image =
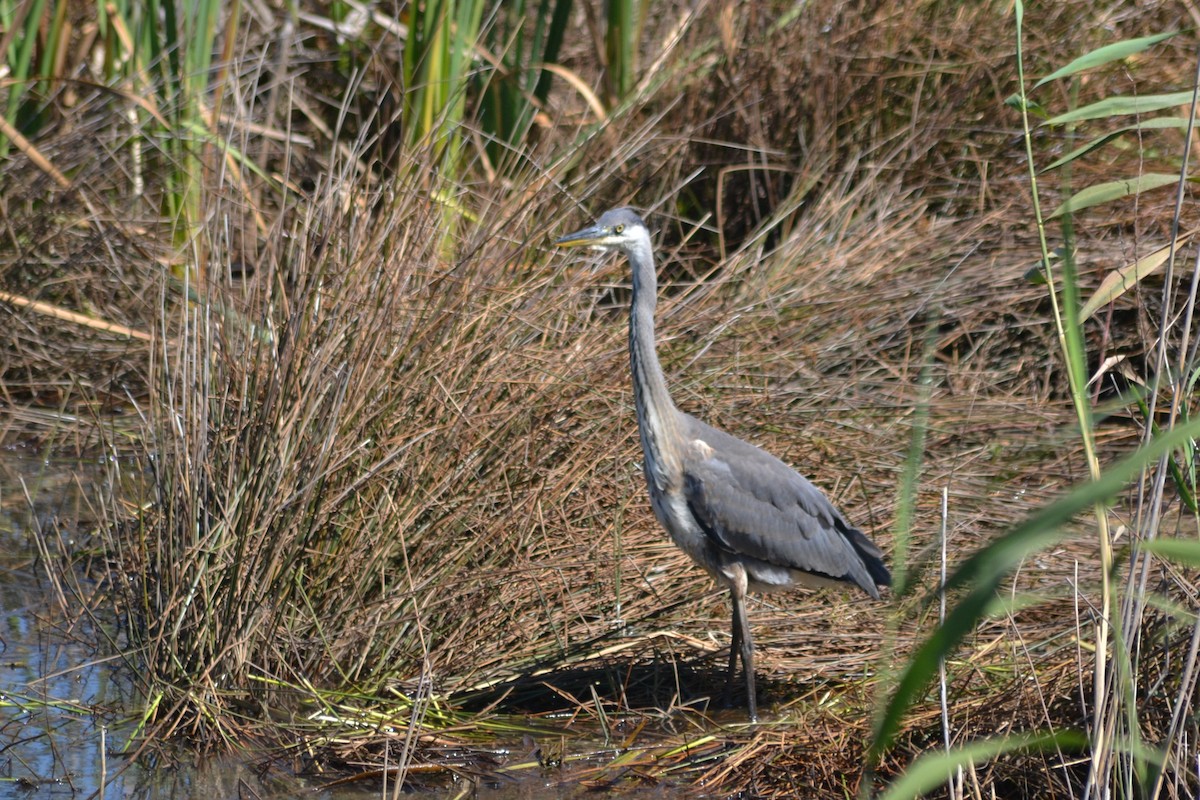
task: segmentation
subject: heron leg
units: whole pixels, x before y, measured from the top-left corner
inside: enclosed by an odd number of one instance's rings
[[[733,616],[731,641],[726,679],[724,705],[730,708],[733,704],[733,687],[742,638],[742,630],[738,623],[738,617],[736,613],[736,599],[735,602],[735,611]]]
[[[730,666],[733,667],[739,644],[746,685],[748,711],[751,722],[757,722],[756,695],[753,661],[753,640],[748,624],[745,606],[745,590],[735,584],[731,593],[733,610],[733,638],[731,645]],[[728,678],[732,680],[733,670],[731,669]]]

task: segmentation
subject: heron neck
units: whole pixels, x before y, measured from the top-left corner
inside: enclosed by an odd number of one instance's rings
[[[677,463],[669,444],[677,438],[677,412],[671,399],[655,347],[656,278],[652,261],[646,258],[630,258],[634,262],[632,303],[629,334],[630,357],[640,436],[644,451],[647,476],[664,490],[670,482],[671,466]]]

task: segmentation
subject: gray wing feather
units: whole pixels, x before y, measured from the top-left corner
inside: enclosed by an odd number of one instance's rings
[[[879,597],[875,584],[886,585],[890,578],[881,558],[881,552],[863,533],[848,525],[825,495],[810,482],[771,454],[685,415],[684,434],[691,440],[701,440],[708,448],[696,448],[697,457],[684,457],[684,489],[688,506],[703,529],[718,548],[774,565],[856,584],[874,597]]]

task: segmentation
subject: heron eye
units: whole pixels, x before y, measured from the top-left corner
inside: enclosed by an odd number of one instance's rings
[[[625,225],[621,224],[617,224],[615,228],[616,233],[621,234],[619,233],[623,233]]]

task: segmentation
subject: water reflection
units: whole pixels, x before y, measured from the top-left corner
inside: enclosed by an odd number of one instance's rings
[[[83,545],[84,533],[95,524],[96,498],[106,487],[109,471],[94,463],[49,459],[21,450],[0,451],[0,610],[4,614],[0,637],[0,687],[3,721],[0,725],[0,774],[10,787],[24,787],[35,796],[70,792],[86,796],[100,789],[103,770],[118,761],[102,751],[118,752],[131,730],[125,710],[134,707],[135,688],[113,655],[113,625],[88,615],[79,593],[93,588],[85,581],[63,584],[47,565],[68,558]],[[128,796],[119,783],[107,795],[111,797]]]

